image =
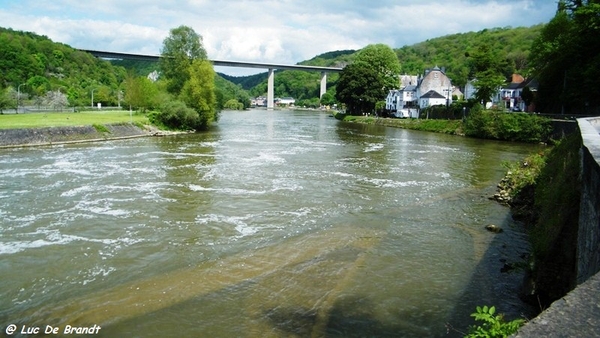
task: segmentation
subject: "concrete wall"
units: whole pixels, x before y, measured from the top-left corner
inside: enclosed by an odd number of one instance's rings
[[[577,283],[581,284],[600,270],[600,133],[600,118],[587,118],[578,120],[579,127],[583,142],[583,146],[581,150],[581,166],[582,192],[579,222],[577,255],[578,259],[578,264]]]
[[[514,337],[600,337],[600,272],[600,218],[600,117],[578,119],[577,121],[583,142],[583,146],[580,151],[582,192],[581,197],[578,235],[577,260],[577,280],[578,286],[564,297],[556,301],[545,311],[522,327]]]

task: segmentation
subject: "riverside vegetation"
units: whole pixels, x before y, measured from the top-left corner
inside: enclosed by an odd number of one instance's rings
[[[368,116],[355,116],[337,113],[333,116],[342,121],[384,125],[386,126],[456,135],[460,135],[478,138],[532,143],[549,141],[551,126],[549,119],[535,115],[523,113],[508,113],[492,110],[483,110],[480,105],[474,105],[464,120],[456,119],[401,119],[379,118]],[[421,112],[422,117],[426,116],[427,112]]]

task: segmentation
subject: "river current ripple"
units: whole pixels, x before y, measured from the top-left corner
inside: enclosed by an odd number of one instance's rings
[[[144,138],[97,143],[0,150],[0,327],[12,324],[32,326],[101,325],[98,336],[195,336],[199,337],[370,336],[425,337],[446,336],[446,323],[464,330],[476,305],[494,305],[513,317],[529,311],[515,296],[515,276],[498,273],[504,261],[518,261],[529,249],[520,228],[511,220],[509,210],[488,199],[503,174],[502,161],[514,161],[535,150],[535,146],[485,141],[374,126],[343,123],[319,112],[253,110],[248,112],[226,112],[211,132],[160,138]],[[506,232],[495,236],[482,228],[491,223],[505,227]]]

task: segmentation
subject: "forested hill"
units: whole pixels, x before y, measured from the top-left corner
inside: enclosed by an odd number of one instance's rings
[[[508,78],[514,71],[526,76],[529,71],[527,62],[533,41],[539,36],[543,25],[537,25],[532,27],[502,28],[485,29],[478,32],[459,33],[431,39],[415,44],[394,49],[400,61],[402,73],[413,75],[423,74],[424,70],[435,66],[444,67],[448,75],[457,86],[464,86],[470,75],[470,71],[468,54],[484,44],[490,47],[491,51],[506,61],[504,73]],[[298,71],[280,71],[275,78],[275,96],[289,96],[303,100],[314,98],[318,95],[318,74]],[[357,51],[353,50],[345,50],[325,53],[308,60],[298,63],[305,65],[343,67],[353,61]],[[262,73],[247,77],[224,77],[248,90],[252,96],[263,95],[266,91],[267,73]],[[328,92],[334,95],[337,74],[329,74],[328,79]]]
[[[506,76],[515,71],[527,76],[528,68],[527,61],[533,41],[539,36],[543,25],[538,25],[530,27],[484,29],[483,31],[454,34],[431,39],[420,43],[395,49],[401,64],[403,74],[417,75],[423,73],[424,69],[436,66],[445,67],[448,75],[457,86],[464,86],[469,76],[469,66],[468,53],[483,44],[489,45],[490,50],[506,60]]]
[[[89,54],[76,50],[65,44],[54,42],[47,37],[38,35],[30,32],[15,31],[11,29],[0,28],[0,88],[21,86],[20,90],[34,96],[41,96],[51,90],[60,90],[68,96],[70,102],[74,105],[84,105],[89,104],[90,90],[95,89],[96,102],[104,101],[108,103],[110,97],[114,97],[116,102],[116,95],[111,95],[116,91],[126,75],[125,69],[121,67],[114,67],[108,62],[100,60]]]
[[[91,104],[91,94],[94,93],[94,103],[100,103],[104,106],[116,106],[119,102],[119,98],[123,99],[123,83],[131,75],[145,77],[150,73],[158,69],[158,62],[152,62],[129,60],[114,60],[110,62],[96,58],[90,54],[79,51],[65,44],[52,41],[48,37],[29,32],[18,31],[0,27],[0,97],[6,87],[13,91],[19,90],[26,97],[31,99],[44,97],[50,91],[60,91],[67,96],[69,106],[86,106]],[[249,101],[247,93],[235,85],[225,80],[217,78],[215,84],[220,107],[228,100],[235,98],[242,102]],[[7,106],[12,105],[2,101]],[[12,96],[16,97],[16,92]]]

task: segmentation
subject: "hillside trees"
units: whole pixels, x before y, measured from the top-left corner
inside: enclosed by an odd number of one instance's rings
[[[27,94],[34,100],[38,97],[38,102],[42,103],[45,95],[50,91],[60,90],[64,93],[68,93],[69,106],[89,106],[91,90],[100,86],[106,86],[110,94],[106,99],[105,104],[117,104],[116,93],[120,83],[125,77],[125,70],[120,67],[114,67],[109,63],[60,43],[55,43],[46,37],[28,32],[15,31],[11,29],[0,28],[0,88],[12,87],[16,89],[19,85],[28,84],[21,87],[21,91]]]
[[[215,76],[215,91],[217,98],[217,106],[218,110],[224,109],[246,109],[250,107],[251,103],[250,97],[247,92],[240,85],[236,85],[233,83],[220,76]],[[234,100],[236,103],[234,108],[232,104]]]
[[[402,74],[420,74],[425,69],[436,65],[446,68],[446,73],[452,80],[453,84],[463,87],[469,79],[470,71],[468,63],[468,58],[464,51],[470,51],[485,42],[489,46],[491,51],[504,57],[509,67],[506,71],[508,77],[513,71],[528,77],[530,66],[529,59],[531,44],[539,35],[543,25],[538,25],[530,27],[511,27],[487,29],[477,32],[469,32],[449,35],[427,40],[413,45],[405,46],[395,50],[401,63]]]
[[[559,2],[556,15],[544,28],[532,47],[532,53],[531,62],[539,81],[538,94],[536,100],[536,107],[542,112],[549,113],[594,114],[600,113],[600,84],[597,80],[600,76],[600,42],[598,38],[600,34],[600,1],[594,0],[563,0]]]

